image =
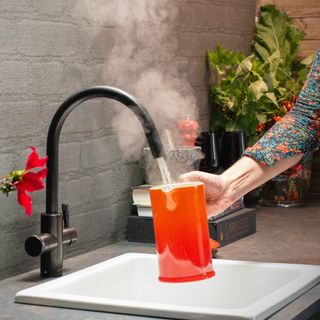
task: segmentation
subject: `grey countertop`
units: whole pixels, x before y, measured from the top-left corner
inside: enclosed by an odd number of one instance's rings
[[[278,208],[257,208],[257,233],[237,241],[219,249],[218,258],[242,260],[312,264],[320,265],[320,210],[317,202],[311,202],[303,207],[290,209]],[[14,303],[14,297],[16,292],[48,280],[40,280],[39,269],[0,281],[0,320],[7,320],[11,319],[28,320],[46,319],[51,320],[63,319],[74,320],[93,320],[98,319],[119,320],[152,319],[149,317],[145,317],[67,309],[18,304]],[[127,252],[155,253],[155,248],[153,244],[146,244],[123,241],[64,261],[64,275]],[[269,318],[270,320],[309,319],[308,313],[315,309],[320,309],[320,285],[318,285]]]

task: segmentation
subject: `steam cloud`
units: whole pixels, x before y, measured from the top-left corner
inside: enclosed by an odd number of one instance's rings
[[[167,0],[87,0],[81,1],[76,10],[76,14],[95,23],[104,27],[116,27],[111,31],[113,46],[106,54],[106,58],[103,69],[103,78],[108,80],[108,84],[119,87],[129,92],[138,98],[149,112],[161,135],[165,129],[170,129],[174,138],[178,138],[175,133],[177,120],[189,115],[196,119],[198,118],[196,100],[191,86],[181,73],[173,66],[169,65],[168,61],[173,61],[177,48],[177,41],[174,37],[172,31],[175,26],[178,10],[176,1]],[[138,121],[127,108],[118,108],[119,112],[113,120],[112,124],[119,137],[119,142],[125,156],[131,159],[137,159],[141,157],[141,151],[145,143],[144,134]],[[178,139],[174,143],[179,144]]]

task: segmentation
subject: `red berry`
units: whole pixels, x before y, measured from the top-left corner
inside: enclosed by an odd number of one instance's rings
[[[279,116],[274,116],[273,119],[276,123],[277,122],[282,118]]]
[[[259,122],[256,129],[257,132],[261,132],[264,128],[264,124],[260,122]]]

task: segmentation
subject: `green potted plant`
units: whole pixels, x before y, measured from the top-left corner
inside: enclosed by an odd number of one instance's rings
[[[212,131],[244,132],[247,137],[248,144],[251,145],[261,136],[277,121],[291,109],[297,95],[300,91],[304,82],[313,58],[312,56],[302,60],[298,58],[299,42],[304,38],[304,32],[294,27],[292,21],[286,13],[280,11],[273,5],[266,5],[261,7],[261,15],[255,26],[252,54],[246,56],[241,52],[234,52],[217,45],[214,50],[208,50],[208,60],[212,76],[212,79],[209,98],[212,105],[210,127]],[[292,182],[290,188],[292,191]]]

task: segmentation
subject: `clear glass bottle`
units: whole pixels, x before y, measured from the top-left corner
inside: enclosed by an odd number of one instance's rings
[[[311,157],[302,164],[298,164],[292,167],[268,181],[261,187],[260,192],[260,196],[259,203],[263,205],[270,206],[295,207],[303,205],[310,182],[311,172]]]

